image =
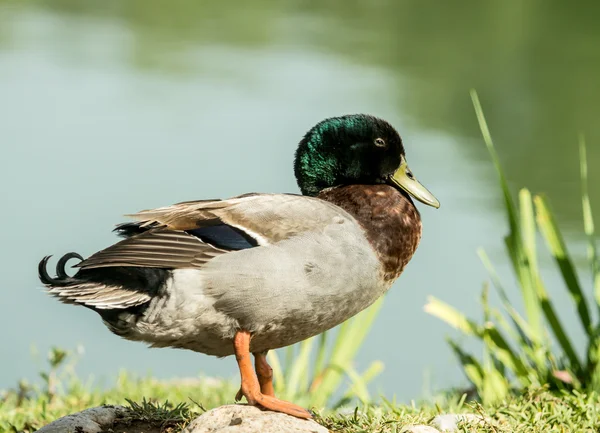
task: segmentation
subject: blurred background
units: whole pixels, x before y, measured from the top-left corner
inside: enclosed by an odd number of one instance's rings
[[[308,128],[325,117],[362,111],[383,117],[396,126],[403,136],[412,170],[442,202],[440,211],[421,207],[425,233],[418,253],[387,296],[384,306],[358,358],[359,368],[378,358],[387,366],[372,388],[403,401],[467,383],[444,340],[450,328],[422,311],[428,295],[434,295],[478,317],[478,299],[486,274],[475,252],[483,246],[512,288],[502,240],[506,226],[494,169],[481,140],[468,89],[477,89],[511,187],[547,193],[576,257],[583,257],[577,143],[579,133],[587,135],[592,200],[599,212],[600,172],[600,3],[521,2],[313,1],[203,1],[106,0],[0,1],[0,189],[1,193],[0,260],[0,330],[0,388],[14,386],[20,378],[34,379],[41,361],[32,355],[32,346],[43,355],[52,344],[69,349],[83,344],[85,352],[77,367],[82,377],[93,375],[97,382],[111,384],[121,368],[162,378],[204,375],[236,377],[234,359],[219,360],[191,352],[150,348],[112,336],[93,312],[60,304],[43,293],[35,266],[44,255],[76,251],[86,256],[116,241],[111,228],[123,220],[122,214],[185,200],[226,197],[248,192],[298,192],[291,167],[296,144]],[[574,314],[567,324],[574,342],[584,342]],[[571,310],[564,289],[552,294],[559,308]]]

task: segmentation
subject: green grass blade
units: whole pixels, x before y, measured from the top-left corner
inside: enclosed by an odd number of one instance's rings
[[[498,330],[491,320],[493,316],[500,316],[499,311],[492,308],[489,304],[489,289],[486,283],[483,289],[481,299],[484,315],[483,339],[484,345],[484,369],[488,371],[496,368],[493,360],[498,360],[500,364],[512,371],[521,380],[527,376],[527,369],[521,360],[512,349],[505,338]]]
[[[526,255],[521,245],[520,236],[509,236],[505,237],[505,243],[513,268],[518,280],[528,324],[531,331],[532,341],[545,342],[546,335],[544,331],[542,310],[539,301],[536,288]]]
[[[512,349],[505,338],[495,326],[491,323],[486,326],[485,331],[486,337],[489,337],[489,343],[493,343],[493,354],[500,362],[517,375],[517,377],[522,383],[522,385],[528,385],[529,381],[528,377],[529,373],[526,366],[520,358]]]
[[[583,210],[584,230],[588,240],[588,245],[587,252],[592,274],[594,291],[594,296],[598,309],[600,309],[600,264],[598,257],[597,246],[595,236],[595,229],[590,200],[588,188],[588,179],[587,156],[585,139],[581,135],[579,144],[580,150],[580,165],[582,205]]]
[[[367,384],[369,383],[382,372],[384,371],[385,367],[383,362],[379,361],[373,361],[369,366],[362,374],[362,380]]]
[[[517,216],[517,210],[513,201],[511,193],[498,156],[496,152],[482,108],[476,91],[472,89],[470,93],[480,128],[483,138],[496,170],[502,191],[510,232],[506,240],[506,244],[510,254],[515,272],[517,274],[522,292],[527,317],[536,340],[543,341],[543,330],[542,313],[538,303],[536,302],[535,285],[532,280],[530,271],[527,265],[527,260],[521,238],[521,230]]]
[[[558,317],[551,301],[540,281],[540,292],[544,293],[541,298],[541,305],[545,316],[556,338],[570,362],[570,367],[579,374],[582,370],[582,366],[578,356],[575,351],[571,343],[571,340],[568,336]]]
[[[326,367],[327,351],[327,346],[328,334],[332,331],[326,331],[319,335],[318,347],[315,361],[312,381],[309,386],[309,393],[314,393],[318,389],[322,382],[327,366]]]
[[[484,378],[481,391],[479,393],[483,403],[489,405],[497,403],[505,399],[510,394],[510,385],[507,378],[501,372],[494,368],[487,370],[484,369]]]
[[[482,331],[476,323],[466,318],[464,314],[455,308],[432,296],[429,296],[427,303],[424,307],[424,311],[440,319],[449,325],[459,330],[465,335],[472,336],[481,337]]]
[[[283,393],[285,386],[285,378],[284,374],[278,354],[275,350],[268,351],[267,358],[268,362],[272,368],[273,372],[273,376],[274,386],[278,393]]]
[[[317,354],[314,367],[314,374],[315,378],[320,377],[325,367],[325,361],[327,352],[327,348],[328,330],[319,335]]]
[[[333,390],[337,389],[341,380],[343,373],[338,369],[331,367],[334,365],[344,364],[345,352],[347,351],[345,337],[350,335],[348,331],[350,327],[350,321],[346,321],[340,326],[334,342],[329,361],[323,370],[321,375],[318,381],[313,382],[311,392],[311,400],[313,407],[320,408],[324,407],[329,399]]]
[[[521,189],[519,192],[519,204],[521,227],[523,242],[523,247],[532,275],[539,275],[539,271],[537,262],[536,239],[536,225],[533,208],[531,193],[526,189]]]
[[[517,343],[519,347],[524,347],[522,346],[531,343],[523,337],[525,336],[519,332],[515,330],[516,325],[515,325],[514,321],[510,322],[505,318],[501,311],[495,308],[491,308],[491,320],[493,320],[498,324],[498,328],[503,330],[508,336],[507,341],[511,340]]]
[[[484,375],[483,370],[479,362],[471,355],[462,350],[458,344],[453,339],[447,339],[448,343],[461,364],[464,372],[468,379],[475,387],[480,392],[483,388]]]
[[[350,365],[371,327],[383,303],[384,297],[380,297],[372,306],[358,314],[356,317],[342,324],[336,338],[331,354],[330,361],[323,373],[321,382],[312,390],[315,397],[313,401],[314,406],[318,408],[324,407],[330,397],[338,387],[343,377],[343,373],[339,369],[329,368],[333,365],[341,366],[345,368]]]
[[[498,310],[491,309],[492,316],[498,324],[509,336],[512,340],[517,342],[518,352],[513,351],[514,355],[519,360],[515,362],[522,366],[520,375],[514,374],[523,387],[540,386],[540,381],[536,380],[537,374],[532,374],[532,368],[537,372],[542,372],[547,371],[547,358],[544,352],[544,348],[539,346],[534,346],[528,341],[522,339],[522,335],[516,332],[510,324]],[[506,340],[508,345],[508,338]],[[497,357],[501,360],[503,358]]]
[[[593,390],[597,392],[600,391],[600,345],[598,341],[595,341],[590,347],[588,351],[589,360],[591,368],[588,389]]]
[[[476,91],[473,88],[470,92],[475,111],[483,138],[496,170],[501,186],[507,212],[509,226],[512,232],[518,231],[517,220],[517,212],[506,179],[493,143],[485,117]]]
[[[520,235],[516,236],[509,235],[504,238],[506,248],[512,264],[515,273],[519,282],[519,286],[524,304],[527,321],[531,330],[532,337],[532,341],[545,342],[545,335],[543,326],[541,306],[539,305],[535,287],[525,254],[520,239]]]
[[[580,285],[573,263],[570,257],[563,238],[559,230],[553,215],[545,198],[541,196],[536,196],[534,200],[536,208],[537,218],[538,225],[549,249],[559,267],[564,281],[574,302],[578,312],[578,315],[583,327],[590,337],[593,331],[588,306]]]
[[[286,386],[286,399],[292,399],[300,390],[300,386],[302,382],[307,382],[307,379],[303,380],[303,376],[307,378],[310,373],[310,366],[309,368],[310,357],[314,341],[314,337],[311,338],[300,343],[300,351],[292,366]]]
[[[294,361],[296,349],[296,345],[291,345],[293,346],[289,346],[284,349],[285,354],[284,363],[283,362],[284,367],[283,371],[285,378],[285,380],[286,384],[289,379],[289,375],[291,372],[291,368]]]
[[[495,358],[512,371],[519,377],[523,377],[527,375],[527,370],[525,365],[510,346],[508,342],[496,327],[492,321],[492,317],[502,317],[499,311],[491,307],[488,300],[488,290],[486,286],[482,294],[482,304],[485,317],[485,321],[483,329],[484,335],[484,342],[489,346]]]
[[[368,391],[368,383],[383,371],[384,367],[383,363],[379,361],[374,361],[361,376],[353,367],[347,368],[342,367],[345,373],[350,379],[351,383],[347,391],[341,401],[351,400],[353,397],[357,397],[364,405],[370,402],[370,395]]]
[[[332,365],[331,368],[337,371],[342,375],[346,375],[350,379],[351,383],[350,389],[353,391],[345,393],[341,400],[334,404],[333,407],[336,408],[343,404],[343,402],[350,401],[354,397],[358,398],[361,403],[365,404],[371,399],[367,387],[367,385],[363,380],[361,376],[352,366],[346,365]]]
[[[536,336],[528,322],[524,319],[512,305],[501,281],[489,258],[483,249],[478,249],[477,253],[489,274],[493,284],[499,295],[505,309],[524,342],[522,343],[540,345],[542,341],[536,341]]]
[[[531,194],[526,188],[519,191],[519,207],[521,238],[521,242],[517,243],[516,260],[518,263],[518,269],[517,273],[520,273],[521,288],[526,311],[534,315],[538,321],[535,336],[536,338],[534,347],[540,347],[540,343],[544,344],[544,338],[541,334],[543,327],[541,314],[544,310],[544,304],[540,301],[547,298],[539,270],[537,255],[537,236],[536,223],[533,204]],[[543,351],[539,350],[535,350],[531,353],[535,354],[534,363],[540,369],[546,364],[546,360],[543,356]]]
[[[514,369],[514,366],[507,351],[500,349],[492,338],[490,330],[494,325],[490,322],[491,316],[491,312],[488,301],[488,295],[489,291],[486,285],[482,293],[481,299],[484,316],[484,325],[482,338],[483,346],[483,360],[482,364],[483,370],[483,378],[482,387],[479,391],[479,395],[485,404],[493,403],[501,399],[508,394],[510,389],[508,381],[505,377],[506,367]]]

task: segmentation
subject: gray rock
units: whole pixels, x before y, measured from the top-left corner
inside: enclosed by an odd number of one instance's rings
[[[445,414],[443,415],[439,415],[434,418],[431,423],[433,425],[438,429],[445,432],[449,432],[458,431],[458,423],[475,424],[482,424],[487,421],[481,415],[471,414]]]
[[[424,425],[414,425],[406,427],[402,430],[402,433],[441,433],[437,429],[430,426]]]
[[[127,411],[121,406],[106,406],[92,408],[60,418],[45,426],[38,430],[38,433],[100,433],[106,428],[111,427],[113,423],[118,416],[123,416]]]
[[[269,411],[264,411],[256,407],[244,405],[225,405],[208,411],[191,422],[185,429],[183,433],[328,433],[327,429],[314,421],[310,420],[304,420],[280,413]]]

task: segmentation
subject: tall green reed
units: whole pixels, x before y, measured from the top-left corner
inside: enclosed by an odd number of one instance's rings
[[[552,388],[600,390],[600,321],[595,313],[600,311],[600,270],[593,219],[588,191],[587,163],[585,141],[580,138],[580,163],[584,230],[588,241],[587,259],[592,275],[593,296],[586,297],[580,278],[546,197],[542,195],[533,195],[526,189],[521,189],[515,199],[509,188],[489,131],[477,93],[472,90],[471,95],[483,138],[495,166],[503,196],[509,230],[504,242],[520,291],[524,315],[516,309],[490,259],[481,248],[478,254],[501,301],[501,308],[490,306],[488,299],[488,287],[484,287],[481,299],[483,322],[479,323],[469,319],[457,309],[433,297],[429,298],[424,310],[457,329],[466,336],[474,337],[482,343],[483,353],[480,359],[464,350],[455,340],[449,338],[449,344],[458,358],[467,377],[484,403],[492,403],[503,399],[513,390],[548,385]],[[560,273],[563,285],[573,304],[587,344],[586,352],[583,357],[576,351],[573,338],[568,333],[545,286],[539,266],[537,246],[538,232],[542,238]]]

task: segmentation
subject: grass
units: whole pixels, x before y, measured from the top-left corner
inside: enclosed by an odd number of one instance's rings
[[[122,374],[113,388],[105,390],[93,389],[72,377],[65,385],[57,381],[57,393],[49,394],[45,388],[24,390],[16,389],[4,392],[0,400],[0,431],[30,433],[58,417],[103,404],[122,404],[129,409],[129,415],[120,421],[120,425],[139,422],[155,427],[146,431],[178,432],[191,420],[211,408],[233,402],[237,384],[219,380],[203,378],[174,381],[159,381],[149,378],[133,378],[126,374]],[[372,432],[387,433],[402,433],[409,425],[430,424],[435,416],[446,413],[469,413],[480,414],[486,419],[480,424],[465,424],[460,431],[493,433],[524,432],[597,432],[600,427],[600,398],[597,393],[561,392],[557,394],[542,388],[518,396],[508,397],[505,401],[484,407],[477,403],[465,401],[465,397],[454,394],[438,398],[434,401],[404,405],[384,400],[375,404],[363,405],[344,411],[321,411],[316,414],[316,420],[332,431],[346,433]]]
[[[499,404],[485,408],[476,403],[458,405],[451,400],[442,405],[400,406],[385,403],[376,407],[368,407],[351,415],[334,415],[321,418],[320,422],[333,431],[343,433],[375,432],[386,433],[402,433],[409,425],[422,424],[428,425],[437,414],[450,412],[468,412],[481,415],[480,422],[459,425],[459,432],[482,433],[506,433],[519,432],[538,433],[597,432],[600,425],[598,418],[600,414],[600,397],[596,394],[591,395],[572,393],[565,393],[558,396],[543,389],[539,389],[507,400]]]
[[[465,374],[476,390],[481,400],[487,403],[503,400],[519,389],[548,385],[555,390],[576,390],[588,392],[600,392],[600,318],[597,313],[600,309],[600,266],[596,246],[596,238],[587,185],[587,163],[584,140],[580,139],[580,161],[582,213],[584,233],[588,241],[587,261],[592,278],[588,285],[578,272],[547,199],[542,195],[533,195],[526,189],[521,189],[516,199],[509,188],[476,93],[472,92],[473,102],[484,140],[496,169],[504,201],[509,230],[505,240],[507,258],[512,267],[521,297],[523,315],[516,309],[514,300],[509,298],[504,284],[484,250],[478,252],[501,302],[500,309],[489,304],[487,286],[483,291],[481,299],[483,317],[481,322],[470,319],[452,306],[432,297],[424,309],[468,336],[480,340],[484,349],[481,357],[465,352],[455,340],[448,341],[457,356]],[[547,290],[539,263],[539,256],[544,253],[554,260],[564,288],[572,303],[580,326],[580,333],[587,342],[585,354],[577,353],[574,340],[557,311],[556,304]],[[538,248],[538,239],[544,239],[545,249]]]
[[[52,349],[48,356],[48,370],[40,373],[41,383],[32,386],[22,381],[13,389],[0,391],[0,432],[33,432],[57,418],[89,408],[105,404],[122,405],[128,409],[126,415],[119,419],[114,431],[157,433],[178,433],[190,421],[209,409],[226,404],[232,404],[239,383],[211,378],[194,378],[160,381],[147,377],[134,377],[123,371],[110,389],[104,389],[82,381],[74,373],[75,356],[60,349]],[[600,430],[600,396],[594,392],[550,391],[547,386],[514,395],[509,395],[503,401],[485,405],[467,400],[467,395],[451,392],[428,401],[405,404],[383,399],[352,405],[316,411],[315,420],[335,432],[352,433],[365,432],[402,433],[412,424],[430,424],[437,415],[449,413],[465,413],[480,414],[484,420],[479,424],[464,425],[460,431],[501,433],[519,431],[535,433],[548,432],[596,432]],[[299,379],[299,383],[308,382],[310,375]],[[327,360],[315,360],[317,364],[328,365]]]
[[[27,386],[22,383],[14,389],[0,391],[0,432],[32,432],[62,416],[89,408],[106,404],[123,405],[131,408],[135,419],[162,422],[168,419],[181,421],[201,414],[205,407],[210,408],[232,402],[237,389],[235,385],[227,381],[205,378],[165,381],[158,381],[149,377],[137,378],[123,372],[119,376],[114,386],[109,389],[103,389],[86,384],[74,377],[69,378],[67,382],[59,384],[55,393],[49,393],[47,389]]]

